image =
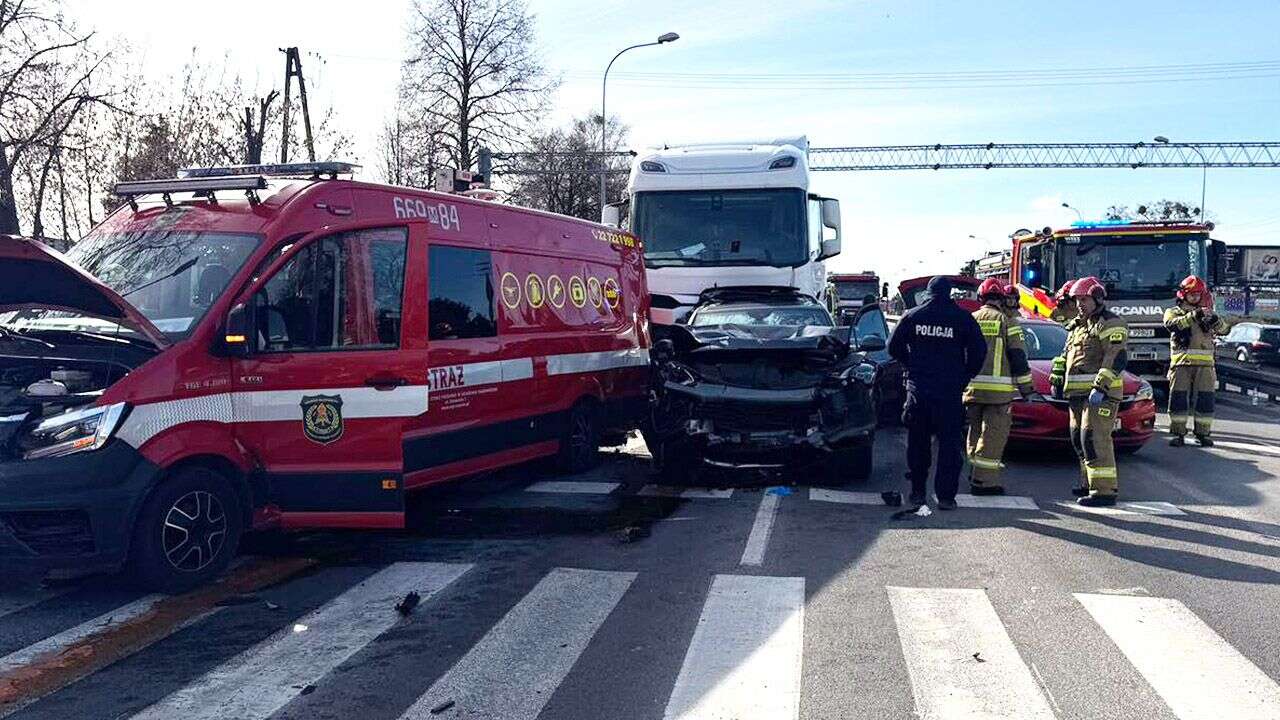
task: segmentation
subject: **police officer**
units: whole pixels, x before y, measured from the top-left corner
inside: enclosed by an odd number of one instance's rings
[[[926,486],[931,463],[932,439],[936,435],[938,443],[937,469],[934,483],[939,509],[950,510],[956,508],[955,497],[963,461],[963,425],[965,417],[962,395],[967,385],[981,370],[987,348],[978,323],[952,300],[950,279],[938,275],[928,282],[929,299],[903,316],[891,337],[888,350],[891,356],[903,364],[907,372],[907,394],[902,419],[908,430],[907,461],[911,485],[910,500],[915,507],[926,504]]]
[[[1066,349],[1063,391],[1069,402],[1071,439],[1081,463],[1082,484],[1072,491],[1078,496],[1078,503],[1085,506],[1114,506],[1119,489],[1112,434],[1122,394],[1121,374],[1126,364],[1128,331],[1125,321],[1105,308],[1106,289],[1096,277],[1086,277],[1072,284],[1071,293],[1078,306],[1077,324],[1069,336]]]
[[[1182,281],[1176,293],[1177,304],[1164,313],[1163,324],[1170,333],[1169,404],[1171,446],[1178,447],[1185,445],[1188,415],[1194,415],[1193,433],[1201,447],[1211,447],[1213,442],[1210,436],[1217,384],[1214,363],[1214,336],[1225,333],[1228,328],[1226,321],[1212,311],[1212,301],[1204,282],[1193,274]]]
[[[1002,286],[996,279],[987,279],[978,288],[978,299],[985,304],[971,315],[977,321],[985,342],[985,355],[981,372],[969,382],[963,396],[968,425],[966,449],[971,467],[970,492],[974,495],[1004,495],[1004,489],[999,480],[1003,454],[1011,426],[1011,403],[1016,396],[1026,397],[1032,393],[1031,375],[1026,355],[1022,329],[1010,315],[1009,296],[1012,285]]]

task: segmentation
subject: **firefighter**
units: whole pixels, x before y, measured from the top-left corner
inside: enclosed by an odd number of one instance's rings
[[[1118,482],[1112,433],[1122,395],[1122,374],[1127,360],[1128,329],[1125,320],[1105,308],[1106,289],[1096,277],[1087,277],[1074,282],[1070,294],[1076,300],[1078,311],[1077,325],[1069,335],[1066,351],[1063,391],[1069,402],[1071,439],[1081,463],[1082,485],[1073,490],[1079,504],[1085,506],[1110,506],[1115,504],[1118,492]]]
[[[1210,436],[1217,384],[1214,363],[1214,336],[1224,334],[1228,328],[1226,321],[1213,312],[1211,297],[1203,280],[1193,275],[1182,280],[1176,293],[1177,304],[1164,313],[1163,324],[1170,334],[1169,403],[1171,446],[1180,447],[1185,445],[1188,415],[1194,416],[1193,432],[1200,446],[1211,447],[1213,442]]]
[[[1065,326],[1070,330],[1077,312],[1075,299],[1069,294],[1075,280],[1067,280],[1061,287],[1054,296],[1055,306],[1050,315],[1051,319]]]
[[[1066,346],[1070,346],[1073,334],[1079,326],[1078,310],[1076,299],[1071,296],[1071,290],[1076,280],[1067,280],[1061,287],[1055,295],[1055,306],[1051,313],[1051,319],[1062,324],[1068,332],[1068,337]],[[1065,399],[1064,389],[1066,369],[1066,359],[1064,354],[1053,358],[1050,378],[1051,398],[1059,400]]]
[[[967,452],[971,467],[970,478],[970,492],[974,495],[1003,495],[1005,491],[999,480],[1003,454],[1011,426],[1011,404],[1016,396],[1027,397],[1033,392],[1021,326],[1009,314],[1010,285],[1002,286],[996,279],[987,279],[978,288],[978,299],[985,304],[973,313],[985,341],[985,358],[979,374],[970,381],[963,396],[968,424]]]
[[[888,347],[889,354],[906,368],[906,396],[902,419],[908,431],[907,458],[911,505],[920,507],[926,503],[926,486],[932,458],[932,440],[936,435],[938,448],[934,487],[939,510],[954,510],[963,458],[965,412],[962,400],[966,386],[980,370],[986,348],[980,328],[971,315],[958,306],[951,297],[952,284],[946,276],[936,276],[928,282],[929,299],[904,315],[893,332]]]
[[[1021,298],[1019,291],[1013,284],[1006,283],[1002,285],[1002,292],[1004,296],[1004,300],[1002,308],[1008,318],[1015,321],[1020,316]]]

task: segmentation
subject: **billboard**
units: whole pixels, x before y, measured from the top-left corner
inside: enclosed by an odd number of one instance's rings
[[[1224,249],[1220,257],[1220,267],[1223,284],[1234,286],[1248,285],[1261,286],[1280,286],[1280,246],[1229,246]]]

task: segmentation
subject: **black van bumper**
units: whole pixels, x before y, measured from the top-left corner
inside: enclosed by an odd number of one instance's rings
[[[81,571],[114,570],[125,563],[133,524],[140,504],[158,477],[159,470],[125,442],[113,440],[99,450],[52,458],[0,462],[0,568],[20,574],[42,573],[57,569]]]

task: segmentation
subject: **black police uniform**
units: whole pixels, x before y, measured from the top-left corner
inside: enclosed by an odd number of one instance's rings
[[[938,438],[938,459],[935,480],[935,492],[940,501],[954,500],[963,463],[963,435],[965,419],[962,395],[970,380],[980,373],[986,354],[986,344],[977,321],[950,298],[951,281],[939,275],[929,281],[930,299],[903,315],[892,336],[888,348],[890,354],[905,366],[907,373],[907,394],[902,419],[908,430],[907,462],[911,484],[911,499],[914,504],[924,504],[926,496],[926,485],[931,463],[932,437]]]

